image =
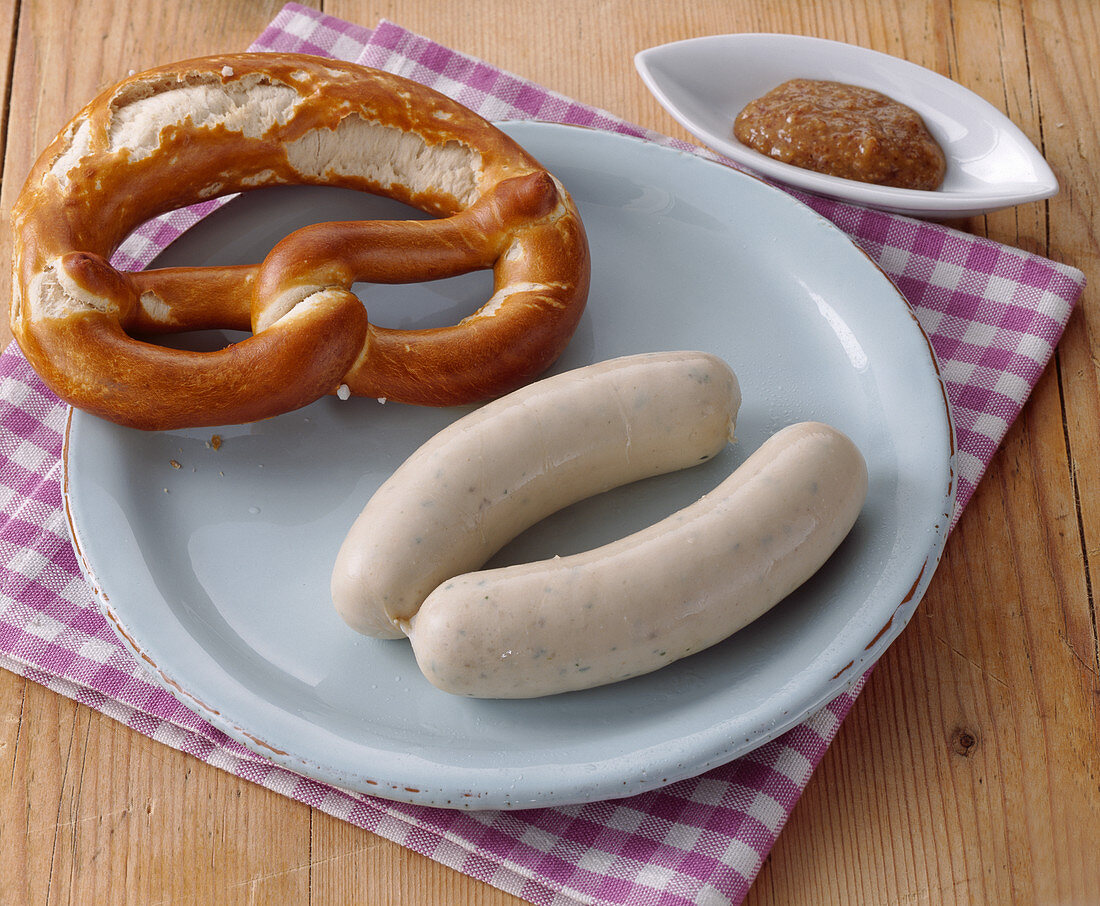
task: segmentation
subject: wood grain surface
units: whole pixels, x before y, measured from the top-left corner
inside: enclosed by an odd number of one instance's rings
[[[1097,904],[1100,900],[1100,661],[1093,569],[1100,558],[1100,302],[1088,288],[1048,368],[947,545],[944,561],[914,619],[881,661],[790,819],[747,899],[750,904]],[[0,904],[206,903],[504,904],[519,900],[354,827],[202,763],[20,677],[0,670]],[[1098,135],[1100,110],[1094,55],[1100,40],[1100,5],[1090,0],[845,0],[599,0],[482,0],[478,3],[324,1],[324,11],[368,26],[384,18],[649,127],[687,138],[644,89],[633,67],[633,53],[648,46],[702,34],[759,31],[802,33],[851,42],[907,58],[960,81],[1009,115],[1043,151],[1063,185],[1055,199],[953,224],[1097,273]],[[0,95],[4,100],[0,247],[5,262],[11,252],[7,213],[36,155],[87,98],[134,69],[205,53],[244,49],[280,9],[278,0],[66,0],[0,0]],[[10,273],[0,267],[0,298],[10,299]]]

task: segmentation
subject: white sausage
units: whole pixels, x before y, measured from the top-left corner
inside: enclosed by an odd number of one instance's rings
[[[580,500],[629,482],[694,465],[715,456],[730,441],[741,398],[735,375],[720,358],[700,352],[668,352],[622,357],[546,378],[488,404],[452,424],[425,443],[376,491],[350,530],[338,554],[332,577],[332,595],[338,613],[356,631],[382,638],[402,637],[398,623],[410,619],[433,588],[451,577],[479,568],[508,541],[550,514]]]
[[[406,625],[420,669],[438,688],[461,695],[492,698],[533,697],[596,686],[647,673],[721,641],[767,611],[817,571],[849,532],[865,500],[868,480],[864,458],[848,437],[826,425],[807,421],[777,432],[713,492],[664,520],[616,542],[577,555],[463,575],[441,584]]]

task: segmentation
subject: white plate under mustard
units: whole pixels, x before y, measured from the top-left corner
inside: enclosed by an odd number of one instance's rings
[[[1019,128],[991,104],[958,83],[908,61],[855,45],[798,35],[745,33],[692,38],[647,49],[635,55],[636,68],[646,85],[671,116],[709,148],[766,177],[800,189],[896,213],[928,218],[958,218],[1048,198],[1058,193],[1058,180],[1039,151]],[[771,158],[739,142],[733,135],[733,121],[746,104],[792,78],[822,79],[872,88],[917,111],[944,151],[948,166],[942,186],[934,191],[880,186],[818,173]]]

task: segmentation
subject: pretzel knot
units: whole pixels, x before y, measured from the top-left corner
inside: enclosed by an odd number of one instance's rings
[[[560,184],[513,141],[465,107],[415,82],[339,61],[289,54],[241,54],[203,58],[144,72],[119,83],[88,104],[43,152],[13,209],[14,265],[11,329],[29,361],[53,392],[73,405],[127,426],[155,429],[248,422],[299,408],[345,385],[351,393],[422,405],[455,405],[495,397],[537,377],[559,356],[576,328],[588,293],[589,261],[585,234],[574,204]],[[262,186],[289,184],[335,185],[394,198],[436,216],[427,220],[334,222],[308,226],[285,237],[259,265],[119,272],[108,261],[127,235],[150,218],[201,200]],[[495,291],[485,304],[454,327],[397,331],[372,325],[352,283],[403,283],[437,279],[491,267]],[[252,336],[220,350],[200,353],[155,345],[149,335],[215,328],[250,331]]]

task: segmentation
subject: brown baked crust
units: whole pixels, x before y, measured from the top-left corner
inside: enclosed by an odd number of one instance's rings
[[[234,54],[192,60],[133,75],[90,102],[42,153],[13,208],[14,270],[11,327],[27,358],[49,387],[71,404],[121,424],[151,429],[247,422],[290,411],[346,384],[351,393],[433,406],[464,404],[503,394],[537,377],[559,356],[576,328],[587,297],[590,270],[586,237],[574,204],[561,185],[515,142],[468,109],[417,82],[343,62],[295,54]],[[118,272],[107,262],[131,231],[152,217],[209,197],[279,184],[337,185],[392,197],[436,216],[426,221],[328,223],[307,227],[287,236],[259,266]],[[349,291],[353,282],[410,282],[454,275],[481,268],[494,269],[494,297],[453,327],[415,331],[381,329],[369,323],[364,305]],[[211,328],[251,329],[252,337],[218,352],[183,352],[133,338],[140,335]]]

